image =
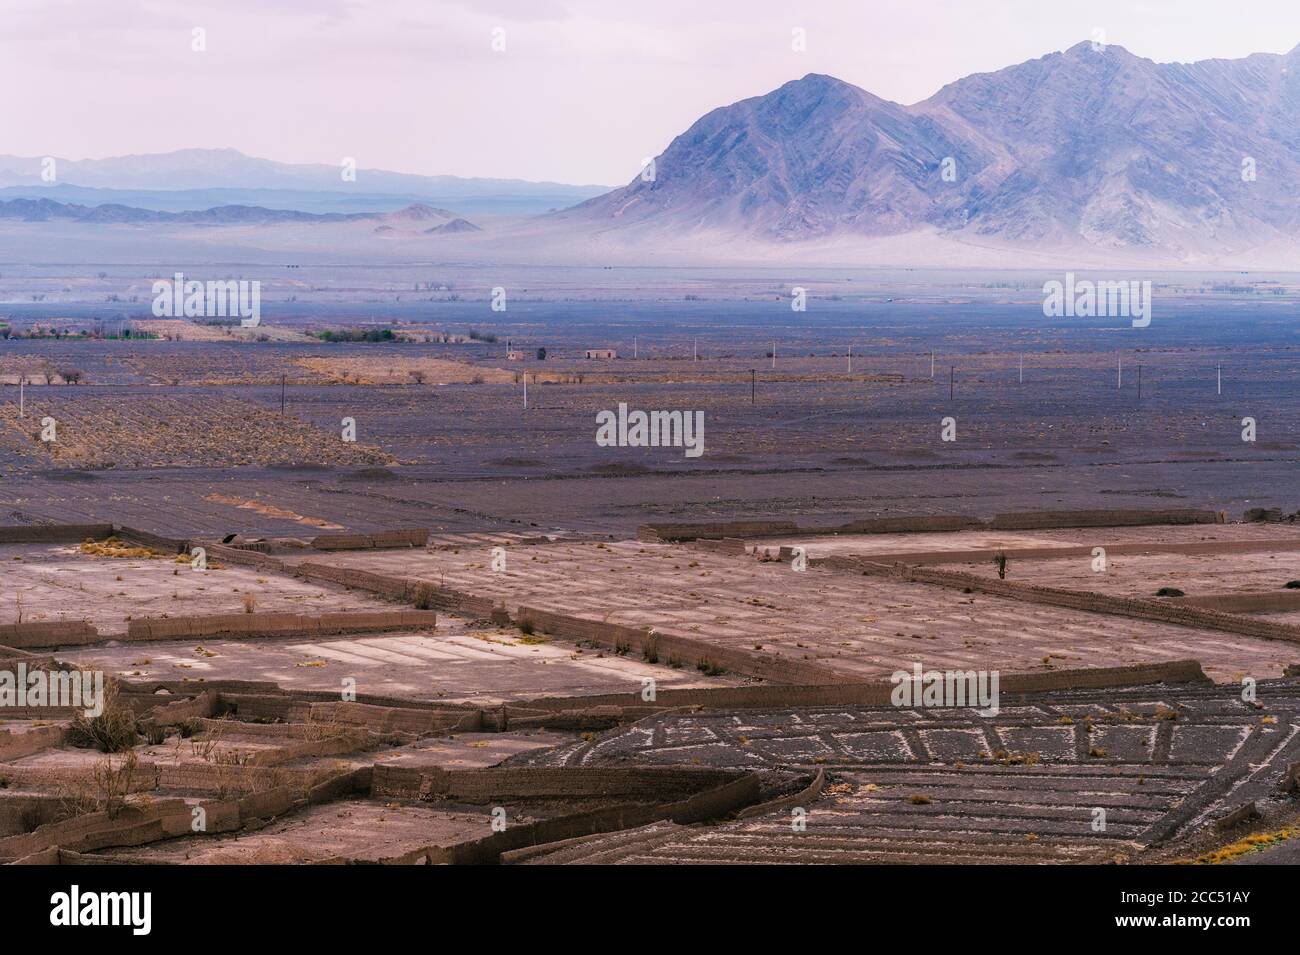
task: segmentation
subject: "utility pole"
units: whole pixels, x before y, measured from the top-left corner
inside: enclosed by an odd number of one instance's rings
[[[524,410],[528,410],[527,372],[525,371],[522,376],[523,386],[523,406]]]
[[[756,370],[751,368],[751,404],[755,404],[756,378]]]
[[[1119,356],[1117,360],[1117,389],[1122,389],[1122,356]]]
[[[285,414],[285,406],[286,400],[285,396],[286,380],[287,376],[282,374],[282,383],[281,406],[281,412],[282,418]]]
[[[950,366],[950,400],[952,400],[954,395],[955,377],[955,366]]]
[[[1019,357],[1019,383],[1023,384],[1023,353]]]
[[[935,378],[935,354],[932,349],[931,358],[931,367],[930,376],[932,380]]]
[[[1137,381],[1137,397],[1140,402],[1141,396],[1142,370],[1142,366],[1139,362],[1138,368]]]
[[[848,347],[848,366],[847,371],[850,376],[852,373],[852,347],[851,342]]]
[[[638,337],[634,336],[634,360],[638,358],[637,349],[637,338]]]
[[[1220,395],[1222,394],[1221,364],[1217,366],[1217,374],[1216,393]]]
[[[698,362],[698,340],[693,338],[693,362]]]
[[[25,376],[20,375],[20,410],[19,417],[21,418],[25,417]]]
[[[777,342],[773,341],[772,350],[772,368],[775,369],[776,365],[776,343]]]

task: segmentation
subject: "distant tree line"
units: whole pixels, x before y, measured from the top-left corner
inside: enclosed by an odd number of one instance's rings
[[[394,340],[394,334],[392,328],[375,329],[354,329],[326,330],[314,333],[317,338],[327,342],[352,343],[366,343],[389,342]]]

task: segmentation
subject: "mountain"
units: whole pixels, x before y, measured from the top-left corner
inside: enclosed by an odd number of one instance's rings
[[[54,157],[55,185],[42,180],[44,158],[0,155],[0,189],[11,198],[39,198],[51,189],[70,190],[59,201],[105,204],[114,202],[163,211],[194,211],[222,204],[247,204],[320,211],[358,197],[400,197],[404,205],[417,201],[454,206],[461,213],[531,214],[568,206],[607,191],[609,187],[500,179],[413,175],[372,169],[356,169],[355,180],[344,180],[341,165],[284,163],[248,156],[234,149],[185,149],[163,154],[148,154],[76,161]]]
[[[925,232],[976,242],[990,241],[1043,248],[1146,249],[1181,258],[1289,240],[1300,223],[1300,47],[1285,55],[1257,54],[1242,59],[1159,64],[1112,45],[1097,50],[1083,42],[1064,52],[954,82],[923,102],[903,107],[830,76],[810,74],[772,92],[711,111],[671,142],[645,177],[551,217],[558,223],[604,232],[719,233],[784,243],[840,237],[891,236]],[[1242,175],[1253,164],[1254,180]]]
[[[422,232],[444,231],[448,232],[479,231],[479,227],[449,211],[417,203],[392,212],[336,213],[315,214],[292,210],[270,209],[254,206],[232,205],[194,211],[164,212],[114,204],[105,204],[92,207],[69,203],[62,203],[45,198],[0,200],[0,219],[40,222],[59,220],[90,224],[175,224],[209,226],[298,224],[376,221],[387,231],[396,231],[403,225],[418,226]]]

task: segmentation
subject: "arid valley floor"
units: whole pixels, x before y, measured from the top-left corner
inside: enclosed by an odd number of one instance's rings
[[[103,671],[113,691],[93,746],[74,707],[11,706],[0,712],[0,861],[38,863],[1110,863],[1295,861],[1300,839],[1300,350],[1291,298],[1188,282],[1149,330],[1032,324],[1034,290],[982,285],[919,296],[827,296],[797,318],[762,285],[690,299],[523,304],[507,318],[454,300],[391,320],[385,307],[321,323],[308,302],[255,336],[224,325],[128,323],[157,339],[62,335],[0,341],[0,670]],[[597,446],[594,414],[617,406],[704,411],[704,453]],[[891,674],[923,670],[998,673],[1001,706],[895,706]],[[378,343],[321,342],[318,328],[360,324],[398,332]],[[107,315],[70,304],[63,328],[113,327]],[[24,331],[38,321],[28,306],[8,315]]]

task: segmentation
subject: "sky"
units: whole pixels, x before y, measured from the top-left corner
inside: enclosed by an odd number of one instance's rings
[[[353,156],[362,169],[615,185],[633,179],[643,163],[710,109],[769,91],[808,72],[829,73],[900,104],[923,100],[954,79],[1032,59],[1095,36],[1160,62],[1286,52],[1300,44],[1300,2],[1283,0],[1247,3],[1212,0],[1001,0],[828,0],[804,3],[760,0],[0,0],[0,153],[85,159],[197,147],[229,147],[279,161],[336,163]],[[795,29],[804,31],[805,49],[795,50]]]

